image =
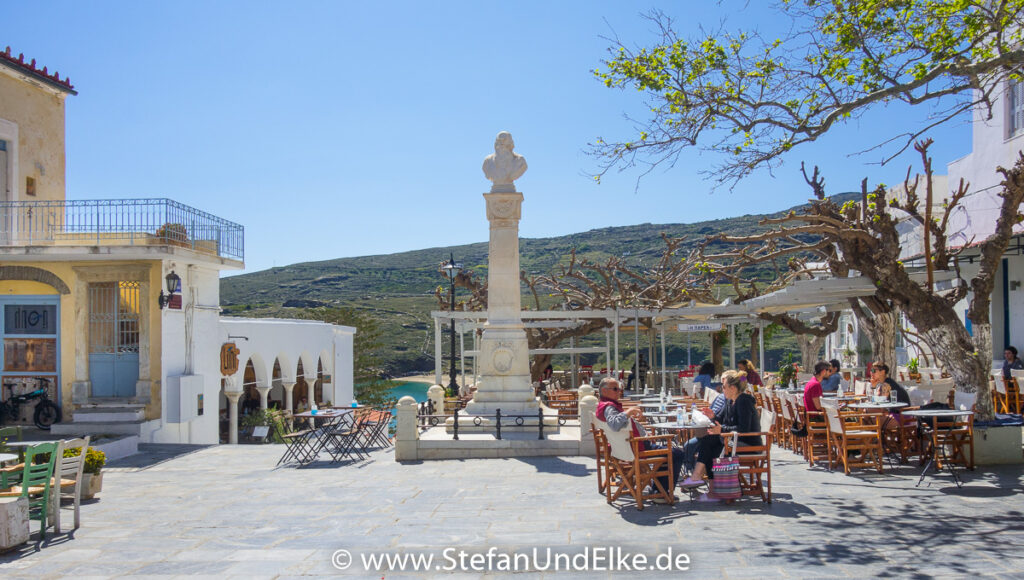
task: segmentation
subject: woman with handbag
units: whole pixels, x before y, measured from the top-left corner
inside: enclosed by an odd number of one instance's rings
[[[724,448],[722,433],[755,433],[760,431],[755,398],[746,392],[745,373],[734,371],[729,371],[723,374],[722,391],[727,401],[725,407],[718,413],[712,416],[709,410],[704,410],[705,414],[714,419],[715,424],[709,427],[706,436],[691,439],[684,448],[685,457],[693,463],[690,477],[681,483],[681,487],[696,487],[704,484],[704,476],[708,474],[714,459],[720,456]],[[738,437],[738,447],[762,445],[761,437],[757,435]]]

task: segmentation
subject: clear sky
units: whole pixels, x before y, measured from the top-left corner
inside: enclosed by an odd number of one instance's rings
[[[583,152],[588,141],[631,137],[622,114],[643,115],[640,94],[607,89],[592,77],[615,34],[627,44],[647,44],[656,37],[642,14],[659,3],[611,1],[430,2],[256,1],[93,2],[42,0],[0,3],[0,45],[70,77],[80,95],[67,98],[68,199],[167,197],[242,224],[246,229],[246,272],[298,262],[481,242],[488,238],[482,193],[490,188],[480,168],[498,130],[510,130],[530,169],[516,184],[525,196],[520,235],[543,238],[614,225],[687,222],[783,209],[806,200],[810,195],[799,174],[800,161],[821,165],[830,193],[858,189],[862,177],[891,184],[901,181],[911,155],[883,168],[875,164],[880,154],[848,156],[880,141],[920,111],[895,108],[876,110],[816,144],[798,147],[774,176],[761,171],[731,191],[715,191],[697,173],[712,160],[690,154],[673,168],[655,171],[636,186],[637,172],[608,175],[599,186],[589,176],[599,164]],[[700,27],[756,25],[765,32],[785,25],[743,2],[662,2],[683,34],[697,34]],[[969,127],[963,123],[937,131],[933,154],[938,168],[970,151]]]

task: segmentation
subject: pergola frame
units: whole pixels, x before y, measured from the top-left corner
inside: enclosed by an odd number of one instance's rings
[[[763,327],[766,323],[760,314],[815,314],[849,309],[849,299],[873,295],[876,286],[866,277],[799,280],[780,290],[735,305],[728,299],[719,305],[697,305],[691,302],[689,306],[659,309],[639,308],[624,308],[570,311],[562,310],[536,311],[521,311],[521,317],[526,328],[555,328],[566,327],[587,319],[603,319],[611,323],[611,328],[606,330],[605,347],[576,347],[548,349],[531,349],[529,354],[569,354],[573,359],[572,375],[574,384],[576,380],[575,355],[585,353],[605,353],[605,365],[615,376],[620,371],[619,342],[619,329],[636,324],[643,318],[651,319],[653,327],[660,330],[662,388],[666,388],[665,339],[666,328],[678,323],[709,322],[726,324],[730,332],[730,366],[736,367],[735,344],[735,326],[742,323],[753,324]],[[483,327],[487,320],[487,311],[431,311],[435,327],[435,383],[441,384],[441,327],[444,322],[456,320],[462,346],[462,333]],[[474,358],[473,368],[475,376],[475,360],[479,351],[462,349],[463,375],[466,355]],[[764,369],[763,332],[760,333],[759,368]],[[614,349],[611,343],[610,333],[614,333]],[[614,351],[614,359],[609,355]]]

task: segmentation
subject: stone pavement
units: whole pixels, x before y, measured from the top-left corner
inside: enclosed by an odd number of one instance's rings
[[[946,476],[929,478],[921,488],[915,488],[917,467],[904,467],[883,475],[866,472],[855,476],[809,467],[788,451],[775,452],[773,505],[749,497],[731,506],[695,504],[684,499],[675,506],[650,506],[640,513],[628,502],[610,507],[596,491],[593,459],[583,457],[455,460],[398,464],[390,451],[375,452],[371,459],[357,464],[275,468],[280,446],[223,446],[212,447],[146,446],[143,454],[117,462],[106,470],[102,498],[82,506],[82,528],[73,534],[53,537],[0,558],[0,578],[170,577],[265,578],[353,575],[359,577],[433,577],[440,572],[366,570],[360,557],[388,552],[434,555],[434,566],[450,567],[460,556],[444,548],[462,549],[485,560],[488,548],[495,548],[493,563],[501,563],[499,555],[540,549],[538,563],[545,564],[547,551],[576,555],[599,547],[616,546],[654,558],[668,550],[691,557],[688,572],[535,571],[518,573],[517,578],[554,577],[602,578],[623,576],[717,578],[898,576],[919,578],[982,575],[1024,578],[1024,470],[1019,466],[983,469],[965,475],[965,487],[958,490]],[[355,561],[344,572],[332,566],[332,554],[347,549]],[[486,574],[468,569],[459,576],[473,578]]]

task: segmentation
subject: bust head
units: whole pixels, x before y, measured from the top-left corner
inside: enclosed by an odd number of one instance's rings
[[[506,131],[502,131],[497,134],[494,145],[495,151],[496,154],[511,153],[514,148],[514,142],[510,133]]]

